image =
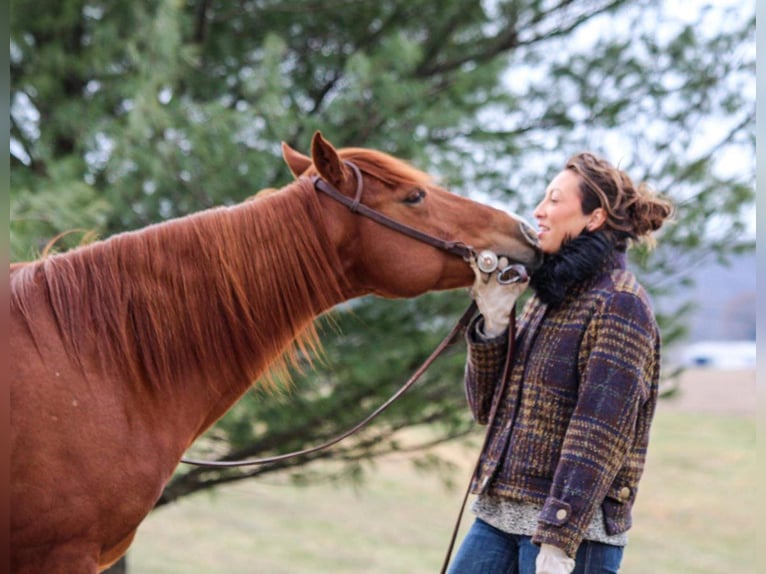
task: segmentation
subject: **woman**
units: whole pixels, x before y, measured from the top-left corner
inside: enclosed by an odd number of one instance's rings
[[[473,293],[481,313],[469,327],[465,390],[476,421],[491,427],[471,488],[478,496],[472,508],[477,517],[451,565],[450,573],[591,574],[618,572],[645,459],[651,421],[655,409],[660,366],[660,334],[646,293],[625,266],[627,249],[633,242],[652,242],[651,236],[673,212],[670,202],[650,193],[646,186],[635,186],[626,174],[590,152],[573,156],[550,184],[534,212],[544,261],[529,281],[534,293],[520,315],[511,364],[505,369],[509,318],[518,290],[512,286],[502,286],[479,271]],[[496,401],[496,413],[490,422],[490,411]]]

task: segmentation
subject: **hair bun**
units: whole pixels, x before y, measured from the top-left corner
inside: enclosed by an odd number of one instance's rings
[[[636,196],[635,201],[631,207],[630,213],[635,234],[638,239],[647,236],[653,232],[658,230],[663,224],[673,213],[673,207],[670,201],[653,193],[646,184],[640,184],[636,190]]]

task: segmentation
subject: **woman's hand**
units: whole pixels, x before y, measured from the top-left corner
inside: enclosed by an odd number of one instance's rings
[[[471,296],[476,301],[478,308],[484,319],[484,335],[488,337],[496,337],[503,333],[508,326],[515,301],[527,287],[529,281],[500,284],[497,279],[498,271],[508,265],[508,261],[503,256],[497,269],[491,273],[485,273],[480,270],[475,260],[471,259],[470,264],[475,276],[475,280],[471,290]]]
[[[575,562],[571,557],[570,559],[563,550],[555,546],[547,544],[542,544],[538,555],[536,559],[536,574],[569,574],[574,570]]]

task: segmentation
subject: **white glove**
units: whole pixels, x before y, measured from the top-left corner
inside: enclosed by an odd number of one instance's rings
[[[555,546],[547,544],[542,544],[536,560],[536,574],[569,574],[575,569],[575,561],[571,558],[561,549]]]
[[[474,259],[470,260],[470,265],[475,275],[475,280],[471,290],[471,296],[476,301],[478,308],[484,319],[484,334],[488,337],[496,337],[503,333],[508,326],[515,301],[521,295],[528,285],[528,281],[508,284],[502,284],[497,281],[497,270],[489,274],[482,272]],[[507,258],[501,257],[498,269],[504,268],[508,263]]]

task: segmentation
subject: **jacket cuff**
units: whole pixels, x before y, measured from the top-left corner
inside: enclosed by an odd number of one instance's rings
[[[584,532],[577,526],[572,518],[572,508],[570,504],[562,500],[551,497],[548,497],[538,518],[538,527],[533,537],[533,542],[538,545],[544,543],[556,546],[564,550],[569,557],[574,558],[584,536]]]
[[[504,329],[502,333],[494,337],[486,335],[484,329],[484,319],[482,315],[477,315],[469,324],[466,330],[466,338],[468,343],[475,345],[479,345],[484,343],[493,344],[504,343],[508,338],[508,329]]]

